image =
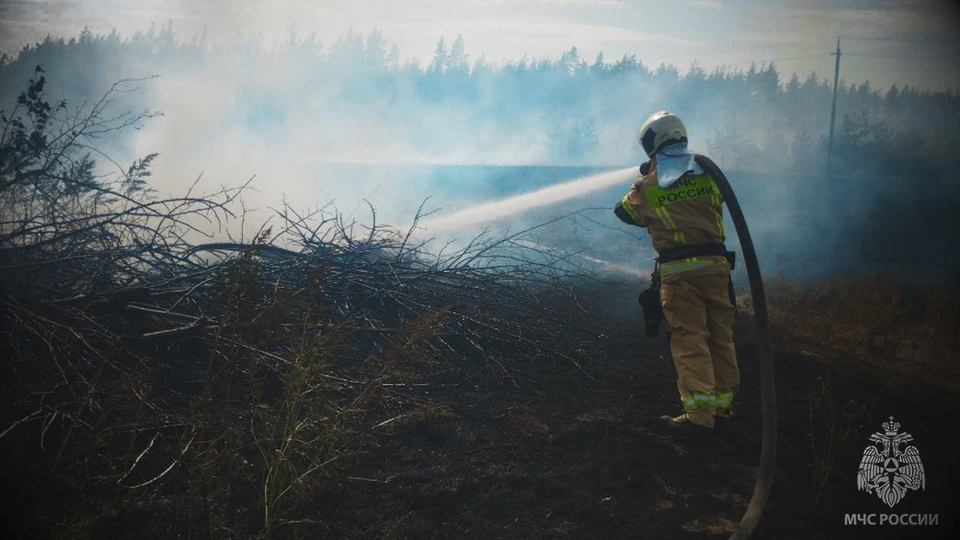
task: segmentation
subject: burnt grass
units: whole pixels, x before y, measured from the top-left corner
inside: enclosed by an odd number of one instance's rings
[[[374,538],[726,538],[734,531],[752,492],[760,445],[760,396],[756,346],[749,311],[738,315],[736,338],[743,380],[733,433],[706,447],[695,447],[649,428],[648,418],[677,411],[675,376],[665,335],[650,340],[642,336],[640,310],[634,305],[637,283],[611,282],[578,288],[576,297],[595,323],[590,332],[578,332],[574,360],[544,358],[524,363],[492,363],[458,382],[418,388],[420,399],[443,405],[450,414],[400,423],[379,434],[367,453],[322,483],[311,502],[316,538]],[[774,324],[779,436],[775,485],[755,538],[945,538],[954,527],[957,474],[954,462],[957,392],[910,378],[908,367],[886,372],[875,359],[858,358],[842,347],[814,341]],[[937,527],[844,527],[844,514],[889,512],[878,498],[856,491],[856,468],[869,437],[892,414],[913,437],[927,472],[926,490],[908,493],[894,512],[940,515]],[[36,442],[24,439],[22,448],[8,452],[3,464],[5,483],[5,524],[19,537],[43,537],[48,513],[77,502],[57,499],[64,490],[36,484],[22,468]],[[817,392],[837,409],[853,400],[865,411],[851,426],[847,443],[840,444],[818,504],[814,509],[813,448],[809,437],[812,399]],[[93,536],[107,538],[167,538],[150,516],[170,514],[146,509],[142,514],[113,516]]]
[[[334,483],[317,512],[328,538],[724,538],[734,531],[752,492],[760,445],[760,396],[756,346],[748,313],[739,314],[736,335],[743,381],[733,434],[706,448],[695,448],[648,428],[647,418],[677,411],[675,376],[665,336],[650,340],[642,336],[639,311],[632,312],[635,283],[616,283],[579,291],[582,306],[596,314],[597,336],[583,344],[583,362],[541,362],[490,370],[454,386],[428,390],[431,399],[449,405],[454,420],[410,426],[381,437],[376,448],[349,476]],[[792,338],[788,329],[778,329],[775,352],[779,416],[778,462],[775,486],[755,538],[946,538],[955,523],[956,468],[953,463],[956,393],[915,383],[899,372],[894,376],[871,365],[865,369],[845,351]],[[938,527],[844,527],[844,514],[889,512],[879,499],[856,490],[856,470],[869,437],[891,414],[913,435],[928,474],[925,491],[909,493],[896,509],[897,513],[940,514]],[[813,508],[812,447],[809,436],[811,399],[823,379],[836,408],[854,399],[866,412],[850,430],[848,443],[839,450],[817,507]]]

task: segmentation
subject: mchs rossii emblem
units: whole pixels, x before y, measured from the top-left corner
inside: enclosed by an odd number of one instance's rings
[[[891,417],[889,421],[882,424],[884,433],[877,432],[869,437],[875,443],[864,450],[857,477],[858,490],[875,494],[892,509],[911,490],[925,489],[925,472],[917,448],[907,444],[914,438],[906,432],[898,433],[901,425]]]

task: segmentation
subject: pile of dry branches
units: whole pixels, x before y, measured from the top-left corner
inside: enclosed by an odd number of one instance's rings
[[[96,537],[139,520],[150,535],[210,538],[313,536],[324,517],[303,504],[380,430],[418,419],[450,417],[450,410],[425,398],[424,387],[458,384],[490,369],[510,379],[511,364],[541,361],[579,363],[568,347],[588,325],[550,302],[568,279],[582,275],[570,257],[529,241],[530,230],[508,237],[479,236],[467,244],[435,249],[427,242],[414,240],[416,226],[405,232],[374,224],[347,223],[329,207],[304,215],[284,205],[253,242],[193,243],[188,238],[229,230],[245,186],[199,195],[158,199],[147,183],[152,154],[123,168],[95,150],[96,137],[140,125],[151,113],[109,115],[112,97],[133,81],[118,83],[98,102],[70,111],[65,104],[50,107],[43,94],[44,78],[40,68],[10,115],[0,118],[0,317],[3,326],[4,414],[0,442],[9,463],[25,464],[4,473],[37,484],[48,507],[22,512],[34,501],[24,489],[21,507],[11,507],[22,527],[42,536]],[[116,166],[111,173],[100,166],[106,161]]]

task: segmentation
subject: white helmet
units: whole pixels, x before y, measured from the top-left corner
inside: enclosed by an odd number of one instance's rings
[[[667,111],[660,111],[651,115],[642,125],[638,134],[638,140],[648,157],[653,157],[663,146],[687,141],[687,132],[685,126],[678,117]]]

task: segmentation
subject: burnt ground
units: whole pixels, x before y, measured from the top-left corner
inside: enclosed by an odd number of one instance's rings
[[[371,539],[639,539],[727,538],[734,531],[752,492],[760,451],[760,399],[756,341],[748,312],[738,317],[736,336],[743,380],[733,434],[706,448],[692,447],[648,427],[647,418],[680,411],[666,337],[643,338],[635,282],[579,290],[578,297],[599,329],[588,339],[579,337],[577,363],[552,357],[521,363],[504,358],[449,386],[424,386],[420,398],[444,405],[453,415],[412,424],[397,422],[381,431],[371,452],[328,480],[308,504],[315,508],[316,538]],[[885,366],[881,351],[868,357],[829,347],[780,325],[774,335],[779,429],[777,472],[769,503],[754,538],[798,539],[869,538],[948,538],[956,519],[954,492],[960,476],[954,463],[957,384],[932,385],[907,365]],[[868,438],[892,414],[914,438],[928,477],[925,491],[911,492],[895,508],[896,513],[938,514],[937,527],[844,526],[844,515],[890,512],[877,497],[856,491],[856,471]],[[808,433],[833,411],[840,414],[851,399],[863,406],[858,425],[835,432],[850,438],[834,447],[833,467],[814,509],[814,447]],[[31,507],[54,504],[53,486],[29,488],[26,476],[6,490],[5,522],[32,522],[32,531],[49,530],[50,513],[31,518]],[[122,518],[92,535],[96,538],[168,538],[147,515]],[[817,396],[820,400],[811,421],[811,405]],[[4,469],[19,469],[9,459]]]
[[[591,356],[580,363],[546,361],[525,366],[493,367],[485,374],[451,387],[433,389],[431,399],[448,404],[456,418],[382,435],[376,450],[327,494],[318,514],[330,538],[726,538],[735,529],[752,492],[760,445],[760,396],[756,346],[748,314],[739,315],[736,336],[743,379],[734,433],[706,448],[692,447],[645,427],[647,417],[677,411],[675,375],[664,336],[651,340],[641,336],[639,314],[626,299],[636,298],[634,283],[581,296],[586,308],[594,310],[606,333],[597,336]],[[956,523],[954,495],[959,475],[954,462],[957,394],[884,372],[872,362],[794,338],[783,328],[774,338],[779,417],[779,438],[775,486],[755,538],[945,538]],[[925,491],[911,492],[895,507],[896,513],[939,514],[937,527],[844,526],[845,513],[892,513],[877,497],[856,491],[856,471],[868,438],[892,414],[914,438],[928,475]],[[813,451],[810,436],[812,395],[822,394],[820,378],[826,381],[828,398],[814,411],[819,423],[832,401],[835,412],[851,399],[864,407],[859,424],[846,431],[850,440],[834,450],[834,465],[814,510]]]

